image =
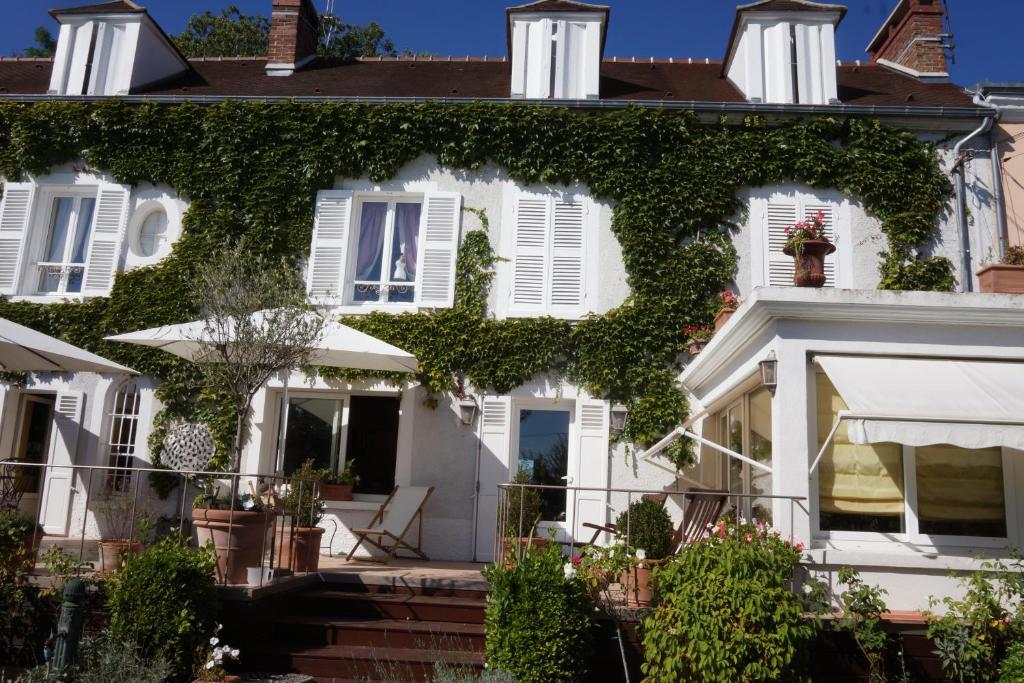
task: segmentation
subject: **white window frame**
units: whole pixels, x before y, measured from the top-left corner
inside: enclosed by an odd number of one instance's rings
[[[423,238],[422,211],[426,209],[424,193],[390,192],[359,192],[354,195],[347,262],[345,267],[343,301],[345,306],[362,311],[368,308],[372,310],[404,310],[415,311],[419,308],[417,288],[420,286],[417,278],[408,283],[413,287],[413,300],[408,302],[374,301],[354,301],[354,288],[360,283],[355,280],[355,270],[358,257],[358,248],[361,225],[362,210],[364,203],[388,203],[382,257],[381,282],[366,284],[379,285],[383,288],[393,286],[389,279],[393,262],[391,255],[396,207],[398,203],[417,204],[421,207],[421,219],[418,231],[417,267],[422,268]]]
[[[75,292],[66,292],[67,283],[72,270],[76,268],[80,269],[83,276],[82,289],[85,289],[84,275],[93,231],[95,227],[95,204],[90,224],[90,238],[87,243],[83,262],[79,264],[70,264],[69,259],[74,246],[82,200],[91,198],[99,202],[99,188],[95,186],[56,186],[38,185],[35,213],[29,220],[28,252],[29,258],[25,259],[22,290],[30,296],[51,299],[55,297],[78,299],[83,298],[82,290]],[[72,214],[72,228],[65,247],[64,261],[60,262],[47,262],[42,260],[54,216],[54,206],[57,199],[67,197],[75,199]],[[60,284],[57,291],[47,292],[41,290],[41,270],[45,267],[61,268]]]
[[[518,471],[518,461],[520,442],[520,433],[521,411],[526,410],[563,412],[569,415],[568,433],[567,472],[564,485],[569,487],[577,485],[575,474],[581,466],[578,446],[580,427],[577,422],[577,405],[574,399],[552,402],[551,398],[523,398],[513,397],[511,405],[510,429],[511,433],[510,468],[510,480],[515,478]],[[538,535],[545,538],[550,529],[555,529],[557,539],[566,540],[572,539],[570,531],[575,520],[577,495],[575,491],[566,490],[565,512],[566,520],[542,520],[538,526]]]
[[[142,396],[142,388],[137,380],[129,379],[118,385],[113,394],[107,420],[107,438],[105,442],[107,457],[107,467],[134,467],[138,457],[139,433],[141,428]],[[132,472],[108,471],[107,482],[114,489],[125,492],[132,483]],[[115,432],[115,428],[126,422],[130,424],[130,442],[118,442],[114,440],[124,432],[119,429]],[[125,459],[123,464],[118,464],[117,459]],[[126,392],[129,387],[134,388],[131,393]]]

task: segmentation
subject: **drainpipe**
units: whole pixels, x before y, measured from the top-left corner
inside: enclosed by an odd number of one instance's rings
[[[477,544],[480,507],[480,480],[482,449],[483,406],[486,393],[482,391],[478,399],[480,404],[476,417],[478,424],[476,431],[476,458],[474,482],[474,507],[472,530],[472,555],[474,563],[478,561],[477,556],[478,549]]]
[[[992,174],[993,174],[993,190],[996,213],[998,238],[999,242],[998,255],[1000,259],[1005,255],[1008,244],[1008,229],[1006,219],[1002,178],[1002,170],[999,156],[998,143],[994,130],[990,134]],[[1002,113],[1002,108],[998,105],[988,102],[979,88],[979,92],[975,94],[973,100],[976,105],[990,109],[994,112],[995,120],[998,121]]]
[[[980,126],[956,144],[953,151],[954,162],[953,171],[955,178],[957,215],[962,245],[962,265],[964,276],[963,283],[964,291],[970,293],[973,289],[973,278],[970,239],[967,217],[965,171],[965,162],[961,157],[961,151],[964,145],[975,137],[988,131],[991,127],[995,117],[989,115]]]

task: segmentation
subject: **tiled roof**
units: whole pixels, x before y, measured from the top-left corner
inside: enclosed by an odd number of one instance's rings
[[[560,11],[569,12],[575,12],[598,11],[607,13],[609,9],[608,6],[582,3],[569,0],[537,0],[539,1],[507,8],[507,13],[548,12],[556,12]]]
[[[772,12],[795,11],[839,11],[841,15],[846,15],[847,9],[844,5],[814,2],[807,0],[761,0],[759,1],[737,7],[737,12]]]
[[[110,13],[145,13],[146,10],[133,2],[129,0],[112,0],[114,1],[70,8],[49,10],[49,13],[54,16],[60,15],[83,14]]]
[[[287,77],[267,77],[263,58],[191,59],[192,73],[137,93],[142,95],[177,96],[334,97],[509,98],[510,88],[510,66],[508,61],[460,58],[424,60],[403,58],[315,62]],[[601,67],[601,97],[606,100],[649,100],[715,102],[745,102],[742,95],[721,73],[721,62],[628,61],[605,59]],[[972,99],[951,83],[925,83],[880,65],[841,66],[837,70],[838,92],[842,104],[913,107],[971,107]],[[46,94],[51,68],[50,60],[0,59],[0,94]]]

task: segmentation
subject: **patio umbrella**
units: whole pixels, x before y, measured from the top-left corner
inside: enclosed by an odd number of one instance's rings
[[[0,318],[0,369],[9,372],[82,372],[138,374],[136,371],[75,346],[6,319]]]

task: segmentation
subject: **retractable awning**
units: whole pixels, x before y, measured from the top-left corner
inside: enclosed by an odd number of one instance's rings
[[[1015,362],[924,358],[902,358],[867,356],[817,355],[815,360],[827,375],[849,409],[839,416],[847,422],[850,442],[857,444],[892,442],[913,446],[948,444],[970,449],[1001,447],[1024,449],[1024,363]]]

